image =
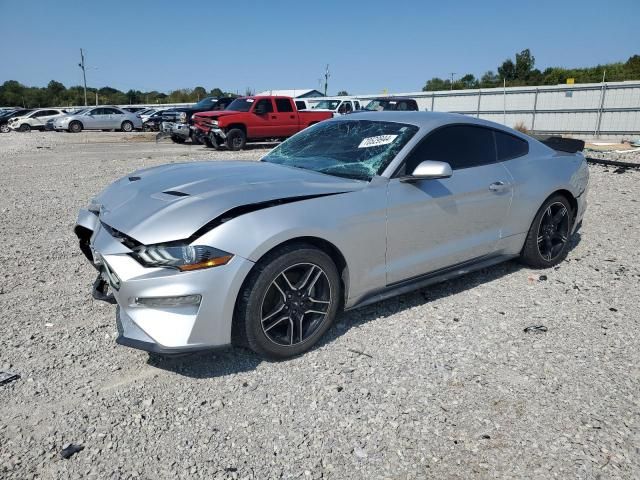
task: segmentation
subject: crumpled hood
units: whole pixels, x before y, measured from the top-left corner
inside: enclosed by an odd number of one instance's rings
[[[233,208],[248,205],[293,197],[304,197],[353,191],[366,187],[365,182],[330,176],[314,172],[265,162],[249,161],[211,161],[171,164],[137,171],[113,183],[93,200],[93,208],[100,207],[100,221],[144,244],[155,244],[188,238],[207,223]]]

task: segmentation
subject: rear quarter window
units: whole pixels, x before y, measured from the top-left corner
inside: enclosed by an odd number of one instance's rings
[[[526,155],[529,150],[529,145],[527,141],[509,134],[497,131],[494,131],[496,140],[497,156],[499,161],[504,161],[520,157]]]

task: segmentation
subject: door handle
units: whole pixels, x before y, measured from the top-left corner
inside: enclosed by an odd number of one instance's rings
[[[494,192],[499,192],[507,190],[509,188],[509,184],[505,183],[501,181],[497,181],[489,185],[489,190],[493,191]]]
[[[290,119],[295,119],[295,116],[294,115],[290,115]]]
[[[272,114],[271,119],[277,119],[277,118],[274,114],[273,116]]]

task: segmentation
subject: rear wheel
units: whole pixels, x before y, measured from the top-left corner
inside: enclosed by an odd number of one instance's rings
[[[554,195],[547,200],[537,213],[526,239],[521,255],[522,262],[534,268],[548,268],[556,265],[565,259],[568,253],[570,232],[573,224],[573,211],[567,198],[562,195]]]
[[[31,126],[28,124],[22,124],[18,129],[18,131],[23,132],[30,132],[31,130]]]
[[[247,279],[238,299],[234,320],[234,338],[262,356],[274,359],[282,359],[298,355],[310,349],[330,326],[338,310],[340,295],[340,283],[337,268],[329,256],[321,250],[307,244],[293,244],[279,249],[269,254],[258,263]]]
[[[229,150],[238,151],[244,149],[246,142],[246,135],[244,131],[240,129],[232,129],[227,133],[226,140],[226,144]]]
[[[124,132],[129,132],[133,131],[134,127],[132,122],[128,121],[124,121],[121,125],[121,130]]]
[[[78,121],[74,121],[70,123],[68,128],[71,133],[77,133],[81,132],[83,128],[82,124]]]

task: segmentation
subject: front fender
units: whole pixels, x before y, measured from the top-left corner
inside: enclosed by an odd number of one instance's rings
[[[241,256],[257,263],[265,254],[283,243],[303,237],[317,238],[332,244],[344,256],[349,273],[349,278],[347,306],[364,292],[383,287],[386,283],[385,253],[386,249],[386,179],[379,179],[361,190],[317,198],[271,207],[245,214],[221,224],[198,239],[194,243],[209,245]]]

